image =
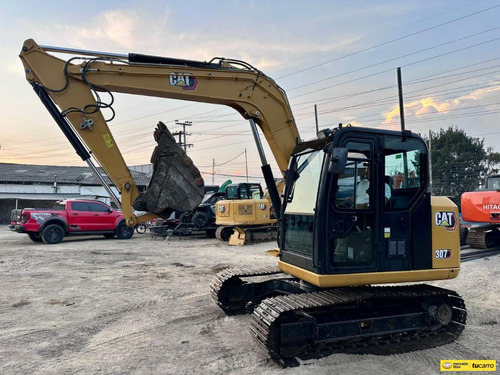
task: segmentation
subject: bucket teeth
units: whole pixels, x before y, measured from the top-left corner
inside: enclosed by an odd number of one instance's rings
[[[173,136],[163,122],[159,122],[157,127],[154,132],[154,139],[158,144],[152,154],[151,161],[153,164],[153,174],[147,189],[145,193],[141,194],[136,200],[133,205],[136,210],[147,211],[157,214],[162,217],[168,217],[174,211],[187,211],[192,210],[200,204],[204,195],[204,181],[198,169],[180,146],[176,142]]]

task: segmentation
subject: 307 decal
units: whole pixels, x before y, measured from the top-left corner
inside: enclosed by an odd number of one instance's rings
[[[447,249],[437,249],[435,252],[435,258],[438,259],[447,259],[451,258],[452,253],[451,250]]]

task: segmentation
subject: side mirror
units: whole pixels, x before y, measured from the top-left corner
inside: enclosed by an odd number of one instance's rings
[[[346,148],[333,148],[330,157],[330,164],[328,170],[329,173],[334,174],[340,174],[344,172],[347,163],[348,149]]]

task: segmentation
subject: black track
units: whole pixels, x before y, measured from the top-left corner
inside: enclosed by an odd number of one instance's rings
[[[414,350],[437,346],[453,341],[458,337],[464,328],[466,320],[465,303],[455,292],[426,285],[412,285],[400,287],[358,287],[340,288],[318,292],[284,296],[266,299],[255,309],[252,317],[251,330],[256,341],[274,359],[279,359],[296,356],[310,356],[323,355],[328,352],[361,350],[365,352],[385,354],[391,352]],[[348,317],[349,321],[371,322],[384,316],[383,304],[395,304],[403,307],[391,309],[390,313],[395,315],[407,313],[403,308],[410,305],[426,305],[429,300],[440,300],[450,305],[453,310],[452,322],[444,326],[433,324],[417,329],[406,329],[394,325],[392,331],[366,333],[361,329],[346,331],[344,337],[323,337],[321,342],[314,340],[308,343],[288,344],[285,350],[280,341],[282,324],[293,323],[302,320],[314,320],[314,324],[320,323],[342,322],[336,318]],[[358,307],[369,304],[375,308],[372,317]],[[384,349],[380,349],[381,342]],[[378,345],[373,344],[378,341]]]
[[[211,287],[212,297],[219,307],[228,314],[235,314],[253,311],[251,326],[251,331],[255,340],[268,356],[287,365],[293,364],[294,358],[314,358],[328,355],[334,352],[353,352],[379,354],[386,354],[412,351],[441,345],[454,341],[464,329],[467,315],[463,299],[453,291],[422,284],[416,285],[384,287],[373,287],[369,286],[336,288],[312,292],[300,290],[296,279],[283,279],[280,288],[286,283],[293,284],[290,290],[271,298],[245,300],[246,294],[242,291],[251,283],[248,279],[270,275],[275,278],[280,272],[277,267],[269,267],[261,270],[241,269],[227,269],[217,275]],[[429,307],[442,304],[451,307],[451,323],[440,324],[428,314]],[[242,299],[237,297],[240,289]]]

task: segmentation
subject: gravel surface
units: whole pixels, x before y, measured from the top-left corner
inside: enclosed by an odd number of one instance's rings
[[[0,227],[0,374],[303,374],[439,374],[440,359],[500,359],[500,332],[498,322],[500,318],[500,255],[463,263],[461,274],[455,280],[435,282],[431,284],[457,291],[465,300],[468,310],[468,324],[462,336],[454,343],[437,348],[387,356],[335,354],[325,358],[302,361],[298,367],[284,368],[266,358],[253,342],[249,331],[250,315],[227,317],[210,299],[209,286],[215,273],[226,267],[266,266],[275,264],[275,259],[264,253],[275,246],[273,242],[233,248],[215,239],[172,238],[168,241],[152,238],[148,234],[136,235],[130,240],[105,239],[101,236],[68,238],[58,245],[35,244],[25,235],[9,232],[7,226]]]

